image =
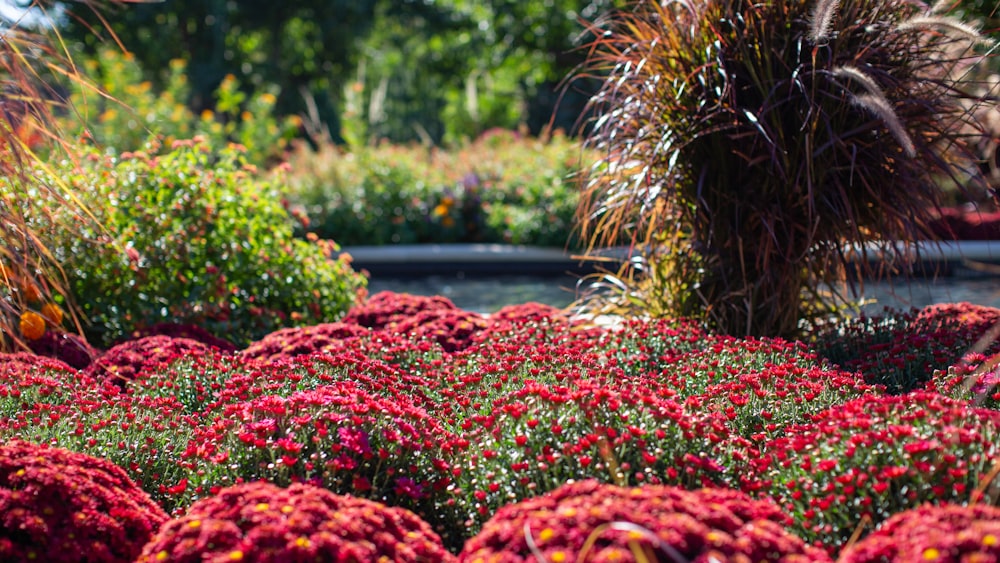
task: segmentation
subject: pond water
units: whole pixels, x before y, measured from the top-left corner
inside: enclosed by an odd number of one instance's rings
[[[533,301],[562,308],[573,302],[576,297],[576,278],[566,277],[504,276],[487,278],[452,276],[432,276],[410,279],[371,279],[368,290],[372,294],[384,290],[421,295],[441,295],[449,298],[460,308],[481,313],[491,313],[506,305]],[[886,306],[904,309],[948,302],[967,302],[1000,308],[1000,277],[944,277],[935,279],[898,280],[889,282],[865,282],[864,295],[865,305],[861,308],[870,314],[879,312]]]

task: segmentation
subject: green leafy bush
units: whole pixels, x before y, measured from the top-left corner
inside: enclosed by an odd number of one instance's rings
[[[200,141],[176,142],[172,149],[123,154],[121,159],[92,153],[77,163],[65,162],[51,170],[52,179],[67,183],[94,208],[106,230],[97,231],[87,228],[56,233],[53,251],[72,281],[72,292],[90,323],[85,329],[89,339],[107,345],[161,322],[191,323],[243,345],[281,327],[337,320],[351,305],[364,282],[328,241],[313,243],[293,238],[292,221],[281,205],[280,176],[270,180],[258,178],[235,147],[216,152]]]
[[[303,219],[304,230],[344,245],[365,245],[476,242],[523,244],[560,247],[576,245],[573,233],[577,198],[574,178],[579,168],[581,153],[577,144],[561,134],[529,139],[510,131],[495,131],[458,150],[450,151],[413,146],[382,145],[345,152],[333,146],[323,146],[319,152],[303,149],[293,154],[290,161],[292,168],[290,203]]]
[[[187,77],[187,61],[174,59],[163,72],[163,87],[160,91],[149,81],[144,79],[143,70],[132,54],[106,47],[97,57],[84,60],[81,67],[100,89],[78,81],[69,85],[69,101],[76,115],[68,115],[59,124],[65,135],[82,136],[117,152],[141,150],[152,134],[162,136],[166,144],[200,135],[214,148],[221,149],[231,142],[240,144],[247,148],[245,157],[249,162],[260,165],[272,163],[281,158],[289,140],[296,134],[301,121],[296,117],[275,118],[276,89],[259,89],[248,95],[234,75],[227,75],[213,92],[215,112],[207,109],[198,116],[186,106],[190,93]]]

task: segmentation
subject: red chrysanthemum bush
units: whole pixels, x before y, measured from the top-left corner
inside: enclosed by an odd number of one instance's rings
[[[887,309],[880,315],[851,318],[822,329],[815,334],[814,345],[819,354],[849,371],[861,371],[869,383],[884,385],[889,393],[900,393],[923,388],[937,370],[944,370],[962,362],[964,357],[1000,320],[1000,309],[965,303],[931,305],[919,310],[902,311]],[[990,337],[979,353],[990,355],[1000,352],[1000,339]]]
[[[194,503],[184,516],[169,521],[144,548],[137,563],[154,563],[165,561],[176,563],[201,563],[207,561],[246,561],[258,563],[303,563],[321,561],[364,563],[377,561],[443,563],[454,561],[455,557],[446,551],[428,524],[407,510],[353,497],[336,495],[324,489],[304,484],[294,484],[285,489],[265,482],[255,482],[224,488],[215,495]]]
[[[138,397],[174,398],[184,405],[186,412],[210,417],[219,416],[226,407],[268,396],[287,397],[296,392],[308,391],[342,382],[350,382],[373,394],[389,399],[402,394],[424,406],[433,401],[434,382],[416,373],[414,366],[422,362],[420,349],[409,340],[389,338],[365,338],[367,345],[361,346],[359,341],[337,353],[326,353],[262,362],[239,355],[208,354],[203,356],[181,358],[154,371],[130,385],[130,392]],[[390,360],[406,359],[403,366],[378,359],[380,355],[388,356]]]
[[[995,410],[1000,410],[1000,366],[999,368],[1000,354],[990,358],[978,353],[966,354],[961,363],[950,367],[946,370],[936,370],[931,380],[927,385],[927,390],[937,392],[956,399],[968,401],[974,405]]]
[[[721,489],[684,490],[676,487],[650,485],[634,488],[624,488],[587,480],[564,485],[547,494],[501,508],[485,525],[481,532],[467,542],[459,557],[463,563],[516,562],[600,562],[676,561],[706,563],[712,561],[822,562],[831,560],[825,553],[809,546],[785,529],[787,521],[780,508],[764,501],[756,501],[739,492]]]
[[[228,340],[216,336],[201,326],[187,323],[158,323],[150,326],[134,330],[131,336],[133,340],[149,336],[167,336],[175,338],[185,338],[197,341],[216,348],[220,351],[230,353],[238,350],[237,346]]]
[[[371,330],[353,323],[333,322],[311,326],[284,328],[269,334],[249,346],[239,354],[245,357],[266,361],[286,360],[299,356],[341,350],[348,346],[351,339],[366,336]]]
[[[928,562],[989,562],[1000,561],[1000,507],[978,504],[965,506],[949,504],[941,505],[928,504],[896,514],[880,525],[878,529],[855,544],[843,550],[838,559],[838,563],[893,563]]]
[[[655,363],[655,368],[643,373],[630,370],[626,373],[643,381],[641,386],[653,395],[672,398],[682,404],[692,413],[709,412],[723,416],[734,434],[758,440],[780,433],[786,424],[806,422],[809,416],[837,404],[866,395],[881,394],[881,387],[866,384],[858,374],[841,371],[824,363],[801,343],[774,338],[735,338],[727,336],[704,336],[698,347],[684,352],[661,353]]]
[[[61,360],[28,352],[17,352],[15,353],[0,353],[0,373],[7,375],[14,375],[27,372],[38,373],[58,372],[64,374],[77,373],[75,369]]]
[[[29,348],[36,354],[57,359],[78,370],[86,369],[101,353],[80,336],[69,333],[57,331],[47,331],[39,338],[28,342]]]
[[[490,324],[506,322],[518,323],[533,322],[570,323],[570,317],[566,312],[553,306],[536,302],[506,305],[490,315],[489,320]]]
[[[0,446],[0,561],[84,562],[133,562],[144,545],[167,519],[167,515],[144,492],[131,482],[123,470],[108,461],[62,449],[41,446],[13,439]]]
[[[877,525],[896,513],[926,503],[967,502],[971,500],[995,502],[996,498],[983,498],[977,489],[985,477],[997,477],[990,472],[1000,460],[1000,412],[977,408],[935,393],[917,392],[902,396],[866,397],[838,405],[813,416],[811,423],[786,427],[784,435],[766,442],[760,452],[752,452],[743,487],[754,494],[770,497],[795,517],[795,531],[810,541],[819,541],[833,552],[843,546],[860,525]]]
[[[77,392],[81,390],[95,390],[99,386],[93,379],[58,360],[29,353],[0,354],[0,429],[21,425],[41,424],[41,420],[59,419],[63,411],[68,412],[81,407],[77,402]]]
[[[487,321],[479,314],[462,310],[439,309],[423,311],[404,319],[386,326],[383,330],[433,341],[438,343],[444,351],[449,353],[463,350],[471,345],[475,334],[487,326]]]
[[[690,486],[724,483],[735,477],[729,472],[731,454],[744,451],[727,427],[725,419],[715,413],[687,411],[678,401],[648,393],[647,381],[631,377],[602,361],[602,355],[564,342],[544,343],[537,341],[529,345],[501,342],[464,351],[440,378],[447,384],[438,389],[443,398],[439,416],[455,425],[469,448],[455,464],[462,470],[457,473],[449,507],[460,526],[473,532],[498,508],[510,502],[541,494],[575,478],[591,477],[607,482],[684,484]]]
[[[186,356],[199,356],[211,353],[213,348],[196,340],[157,335],[124,342],[111,348],[93,362],[87,369],[87,373],[96,379],[123,386],[139,377],[146,372],[150,372],[161,366]]]
[[[604,331],[600,337],[598,345],[612,359],[626,371],[635,373],[658,372],[675,362],[679,356],[687,352],[702,348],[709,335],[696,322],[688,320],[656,319],[638,319],[630,318],[623,321],[622,325],[612,330]]]
[[[387,328],[399,322],[404,321],[421,312],[435,310],[447,310],[456,311],[460,310],[452,301],[443,296],[425,296],[383,291],[368,298],[364,303],[353,306],[341,320],[345,323],[351,323],[377,330]]]
[[[188,471],[183,487],[177,487],[174,500],[182,506],[226,486],[262,479],[281,485],[297,482],[315,483],[338,493],[351,494],[410,508],[425,518],[434,518],[433,507],[451,482],[450,459],[460,456],[461,441],[436,419],[404,396],[389,398],[375,395],[354,381],[338,381],[310,390],[294,392],[285,396],[267,395],[237,403],[225,404],[211,420],[196,430],[181,456]]]

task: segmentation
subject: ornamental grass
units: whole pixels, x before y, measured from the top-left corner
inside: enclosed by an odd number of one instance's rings
[[[977,174],[975,145],[982,137],[975,111],[996,101],[976,92],[976,68],[985,68],[995,48],[974,26],[962,21],[955,3],[900,0],[779,0],[764,2],[737,0],[695,0],[676,2],[641,0],[611,12],[592,26],[593,40],[583,74],[601,79],[601,90],[590,100],[594,114],[588,145],[600,156],[583,189],[578,216],[589,251],[615,245],[627,245],[638,256],[598,279],[614,289],[609,299],[598,299],[590,308],[641,313],[652,310],[670,317],[693,316],[720,332],[740,336],[796,336],[804,320],[836,312],[854,299],[851,290],[833,291],[849,272],[865,273],[868,256],[906,257],[903,242],[933,238],[931,223],[944,200],[942,185],[964,192],[985,178]]]
[[[505,562],[646,562],[661,561],[706,563],[711,562],[759,561],[817,563],[831,560],[824,552],[808,545],[785,528],[787,517],[778,506],[753,499],[739,492],[715,489],[686,490],[675,487],[650,485],[626,488],[586,480],[564,485],[548,494],[506,506],[498,511],[485,525],[482,531],[466,544],[458,559],[466,563]]]
[[[143,546],[167,519],[167,515],[148,495],[129,479],[122,469],[109,461],[61,449],[12,440],[0,446],[0,561],[132,563],[141,552]]]
[[[1000,560],[1000,508],[991,505],[973,504],[966,506],[950,504],[936,505],[926,504],[915,508],[898,513],[882,524],[871,534],[843,551],[838,559],[838,563],[887,563],[932,562],[991,562]]]
[[[378,561],[440,563],[450,563],[456,559],[442,547],[440,540],[427,524],[409,511],[363,499],[333,494],[327,490],[305,484],[294,484],[285,489],[265,482],[254,482],[221,489],[214,496],[199,501],[192,505],[185,515],[167,522],[145,547],[137,562],[201,563],[205,561],[248,561],[258,563],[303,563],[319,561],[362,563]]]

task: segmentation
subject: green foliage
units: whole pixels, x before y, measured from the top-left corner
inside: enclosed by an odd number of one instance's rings
[[[135,330],[162,322],[194,323],[235,342],[244,344],[283,326],[336,320],[348,309],[363,281],[344,260],[336,258],[333,243],[314,244],[293,238],[292,221],[280,204],[282,179],[266,180],[256,177],[235,146],[217,153],[201,142],[178,142],[169,150],[122,154],[121,160],[93,153],[78,163],[64,162],[51,173],[88,199],[105,229],[86,228],[58,233],[52,250],[72,280],[72,293],[91,322],[86,331],[91,340],[106,345],[126,337]]]
[[[388,138],[396,142],[421,141],[461,141],[494,126],[511,127],[526,123],[535,133],[547,126],[560,96],[558,82],[585,57],[578,47],[582,20],[589,20],[621,0],[559,0],[543,3],[502,0],[452,0],[429,2],[410,0],[291,0],[286,2],[175,0],[133,5],[105,15],[111,28],[147,71],[166,68],[173,59],[190,60],[186,73],[192,91],[186,100],[196,113],[214,107],[212,94],[226,75],[233,75],[248,88],[263,92],[280,86],[276,108],[278,115],[308,115],[312,134],[329,134],[338,141],[342,128],[341,115],[349,112],[349,101],[341,93],[358,85],[361,101],[356,116],[364,122],[370,140]],[[87,27],[99,27],[96,18],[84,8],[68,19],[65,37],[80,43],[95,59],[110,41],[108,32],[94,39]],[[588,94],[569,89],[559,106],[555,126],[569,129],[576,125]],[[147,76],[155,90],[167,89],[166,77]],[[594,81],[577,83],[586,91],[595,88]]]
[[[834,311],[846,296],[818,296],[817,287],[839,279],[851,258],[845,247],[873,244],[891,256],[901,250],[891,242],[933,237],[926,226],[939,202],[941,177],[965,186],[969,165],[971,118],[962,79],[981,40],[974,29],[905,0],[859,1],[795,0],[761,3],[699,0],[687,3],[638,2],[634,12],[619,14],[607,23],[607,34],[597,41],[591,67],[598,74],[608,73],[603,89],[592,101],[599,114],[590,144],[603,156],[603,166],[595,168],[581,209],[592,248],[622,241],[662,262],[684,292],[665,295],[671,316],[700,318],[719,331],[735,334],[792,335],[815,305]]]
[[[77,82],[70,85],[68,100],[76,115],[69,115],[59,124],[65,135],[75,137],[83,136],[116,152],[139,151],[153,135],[161,136],[165,145],[177,140],[201,136],[212,147],[220,149],[231,143],[238,143],[246,147],[245,160],[258,165],[271,164],[281,158],[289,140],[297,133],[301,121],[296,117],[278,119],[274,114],[277,88],[263,87],[247,95],[234,75],[226,75],[213,94],[215,111],[206,110],[197,116],[185,105],[190,89],[187,77],[187,63],[181,59],[173,59],[164,70],[162,91],[155,88],[152,82],[144,80],[144,72],[131,53],[124,53],[112,48],[104,48],[96,58],[84,60],[83,66],[86,73],[100,89]]]
[[[494,131],[459,150],[446,151],[387,144],[369,148],[356,147],[349,153],[328,145],[315,152],[304,149],[292,155],[289,201],[293,209],[304,216],[307,231],[342,245],[369,245],[422,243],[489,242],[563,247],[575,245],[573,220],[576,207],[576,178],[580,156],[580,147],[560,134],[539,138],[524,138],[512,132]]]

